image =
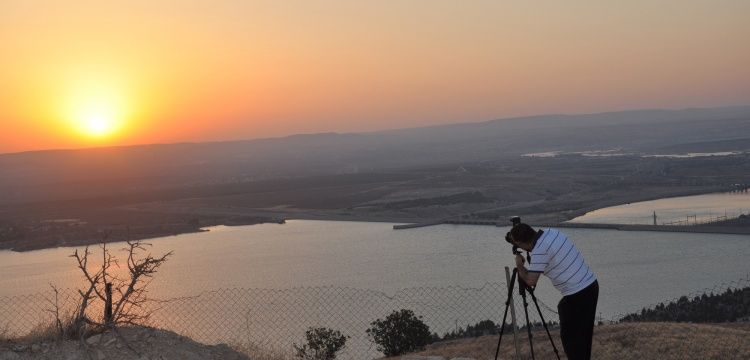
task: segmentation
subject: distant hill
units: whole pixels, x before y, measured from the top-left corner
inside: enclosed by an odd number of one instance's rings
[[[387,169],[469,162],[497,161],[535,152],[603,150],[617,148],[633,151],[650,151],[658,148],[675,150],[728,149],[736,146],[750,148],[750,106],[701,109],[669,110],[645,110],[577,115],[550,115],[504,119],[481,122],[373,132],[341,134],[333,133],[298,135],[280,138],[228,142],[192,143],[31,152],[0,155],[0,204],[82,197],[176,187],[253,181],[276,178],[378,171]]]

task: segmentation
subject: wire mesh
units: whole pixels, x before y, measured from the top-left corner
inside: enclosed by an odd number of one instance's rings
[[[293,345],[305,342],[305,330],[312,327],[325,327],[340,331],[350,338],[338,358],[343,359],[377,358],[382,356],[366,333],[372,322],[400,309],[409,309],[422,319],[439,338],[446,339],[495,334],[502,319],[507,293],[506,284],[497,282],[474,288],[456,286],[446,287],[419,287],[403,289],[392,294],[374,290],[343,287],[307,287],[284,289],[231,288],[205,291],[194,296],[150,301],[143,310],[152,314],[141,325],[169,330],[207,344],[226,343],[251,352],[255,358],[264,358],[262,354],[275,354],[274,359],[293,359]],[[0,297],[0,336],[7,338],[22,337],[38,328],[55,323],[55,302],[61,315],[71,314],[80,302],[80,296],[75,289],[61,289],[56,293],[51,289],[45,292],[20,296]],[[554,358],[535,305],[529,295],[527,307],[537,358]],[[528,339],[523,301],[515,289],[512,303],[518,327],[516,333],[522,358],[529,356]],[[558,348],[562,354],[556,309],[538,298],[540,310],[549,327]],[[690,295],[694,297],[706,293],[718,294],[730,289],[740,289],[750,287],[750,274],[745,278],[715,286]],[[496,324],[495,328],[471,332],[468,328],[488,319]],[[513,345],[513,333],[508,325],[502,347],[507,354]],[[92,318],[101,318],[102,304],[94,303],[87,313]],[[624,315],[618,315],[609,322],[619,323]],[[509,312],[507,324],[512,320]]]
[[[667,309],[667,305],[671,303],[673,304],[702,297],[705,295],[718,295],[727,292],[727,290],[738,290],[750,287],[750,273],[737,280],[723,282],[713,286],[694,291],[688,294],[665,300],[665,301],[648,305],[639,310],[640,313],[644,310],[662,308],[666,311],[671,311],[668,321],[673,321],[678,322],[691,320],[681,316],[676,310]],[[621,313],[613,316],[606,322],[612,323],[628,321],[629,316],[636,313]],[[646,319],[640,319],[637,321],[649,321]],[[746,302],[750,305],[750,297]],[[712,321],[717,323],[717,320]]]
[[[207,344],[226,343],[266,353],[280,354],[291,359],[294,344],[303,344],[305,330],[311,327],[326,327],[340,331],[350,339],[338,358],[347,359],[376,358],[382,355],[366,335],[366,331],[374,320],[384,318],[392,312],[409,308],[440,338],[451,332],[456,336],[468,336],[463,331],[466,327],[488,319],[497,324],[501,321],[507,290],[505,283],[488,283],[479,288],[451,287],[420,287],[403,289],[392,294],[374,290],[340,287],[308,287],[285,289],[259,289],[237,288],[208,291],[189,297],[150,301],[144,311],[153,313],[143,324],[169,330]],[[0,297],[0,331],[4,331],[6,337],[21,337],[38,327],[51,324],[55,321],[55,292],[51,291],[22,296]],[[80,298],[76,290],[60,289],[56,298],[60,314],[69,314],[75,310]],[[540,319],[529,297],[529,316],[536,329]],[[556,320],[556,315],[545,303],[539,302],[545,318]],[[521,300],[516,292],[514,301],[520,321],[524,321]],[[90,308],[88,314],[92,317],[100,316],[101,306]]]

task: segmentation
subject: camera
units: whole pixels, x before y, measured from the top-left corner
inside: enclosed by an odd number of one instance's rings
[[[521,253],[517,246],[511,241],[511,236],[510,231],[506,233],[505,240],[512,245],[513,245],[513,249],[512,250],[514,254],[519,254]],[[518,216],[514,216],[509,219],[509,220],[512,224],[512,228],[513,227],[521,223],[521,218]]]

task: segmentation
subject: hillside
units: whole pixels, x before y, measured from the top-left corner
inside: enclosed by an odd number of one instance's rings
[[[626,323],[599,326],[595,328],[592,359],[601,360],[621,360],[630,359],[647,360],[676,359],[725,360],[750,358],[750,323],[706,324],[672,323]],[[433,344],[424,351],[412,355],[425,356],[439,356],[448,359],[456,357],[465,357],[477,359],[493,359],[498,338],[494,336],[484,336],[477,338],[458,340]],[[554,354],[545,333],[541,331],[534,334],[535,354],[537,359],[555,359]],[[513,359],[512,345],[513,341],[511,336],[504,336],[500,359]],[[522,352],[528,356],[528,343],[524,335],[519,340]],[[563,359],[564,358],[558,333],[554,331],[553,336]],[[411,358],[405,355],[403,359]]]
[[[238,352],[223,344],[212,346],[200,344],[186,337],[178,335],[169,331],[138,327],[123,327],[118,330],[119,336],[112,332],[96,335],[87,338],[83,345],[77,341],[60,341],[16,342],[12,343],[0,341],[0,360],[55,360],[59,359],[74,360],[102,360],[106,359],[119,360],[159,359],[164,360],[250,360],[247,356]]]
[[[750,107],[727,107],[723,108],[672,110],[644,110],[574,115],[548,115],[365,133],[334,133],[299,135],[280,138],[225,142],[149,145],[71,150],[42,151],[0,155],[0,184],[5,191],[0,192],[0,204],[36,201],[62,200],[176,187],[211,185],[278,178],[379,171],[390,169],[512,159],[526,153],[557,151],[567,152],[618,149],[634,152],[689,144],[691,149],[714,148],[709,142],[722,141],[731,145],[732,150],[750,149]]]
[[[457,217],[487,221],[519,214],[530,222],[554,224],[595,209],[637,201],[730,190],[750,183],[750,106],[711,109],[649,110],[579,115],[552,115],[355,134],[312,134],[273,139],[209,143],[155,145],[0,154],[0,249],[26,250],[100,242],[103,231],[109,232],[112,239],[141,239],[192,232],[217,224],[236,225],[277,222],[283,219],[309,219],[411,222]],[[722,152],[722,156],[683,157],[685,152]]]
[[[603,360],[712,359],[721,360],[750,359],[750,323],[700,324],[678,323],[626,323],[597,326],[595,330],[592,359]],[[167,331],[144,328],[121,328],[122,338],[109,333],[86,339],[86,351],[76,342],[69,341],[63,342],[8,343],[0,341],[0,359],[8,360],[38,359],[105,359],[124,360],[149,358],[169,360],[210,359],[249,359],[244,355],[237,352],[225,345],[207,346]],[[432,344],[425,351],[388,359],[431,360],[459,358],[493,359],[498,336],[482,336],[482,337],[448,341]],[[555,359],[554,354],[544,332],[536,331],[534,335],[535,354],[537,359]],[[513,359],[513,344],[512,333],[503,338],[500,359]],[[523,333],[519,339],[522,356],[528,356],[528,341]],[[557,331],[553,331],[553,337],[563,359],[565,358]]]

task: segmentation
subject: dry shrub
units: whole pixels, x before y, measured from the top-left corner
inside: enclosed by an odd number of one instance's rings
[[[74,314],[70,313],[62,316],[58,316],[54,321],[40,323],[36,325],[25,335],[14,337],[5,337],[0,331],[0,342],[5,341],[21,342],[25,343],[46,342],[61,341],[65,340],[78,339],[84,334],[82,333],[89,330],[85,327],[82,327],[76,324]]]
[[[0,344],[3,343],[10,342],[11,339],[9,335],[9,331],[7,325],[6,327],[0,328]]]
[[[78,289],[80,299],[68,327],[73,329],[66,330],[61,324],[59,310],[55,299],[55,307],[52,311],[57,319],[58,329],[62,335],[83,338],[88,335],[121,325],[139,325],[147,322],[153,311],[148,311],[146,305],[150,300],[147,296],[147,287],[158,270],[173,253],[169,252],[160,256],[152,256],[148,250],[151,244],[137,241],[126,241],[127,246],[123,249],[127,254],[124,262],[127,269],[127,276],[122,279],[111,271],[112,266],[120,267],[120,264],[107,248],[106,241],[102,242],[101,249],[102,262],[101,266],[88,266],[93,254],[87,245],[81,253],[77,249],[70,257],[74,258],[78,267],[87,283],[86,290]],[[91,309],[104,309],[103,314],[90,316]],[[57,289],[54,288],[57,300]]]
[[[15,339],[16,341],[21,342],[33,343],[38,342],[44,342],[64,340],[58,329],[57,325],[53,322],[48,323],[38,324],[33,328],[25,335]]]

